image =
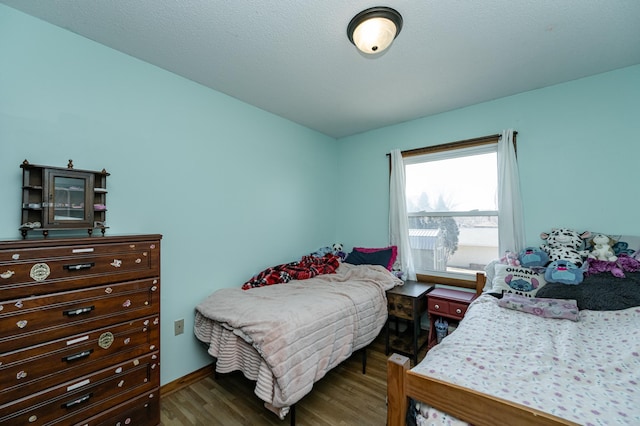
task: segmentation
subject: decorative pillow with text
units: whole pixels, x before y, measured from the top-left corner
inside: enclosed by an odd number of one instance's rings
[[[544,272],[539,272],[535,269],[518,266],[514,266],[502,264],[495,264],[493,283],[491,293],[513,293],[529,297],[534,297],[539,289],[543,287],[546,283],[544,276]]]

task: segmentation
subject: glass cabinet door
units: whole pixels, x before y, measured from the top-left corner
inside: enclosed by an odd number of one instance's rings
[[[53,227],[74,228],[76,227],[83,228],[93,224],[93,175],[89,173],[80,173],[76,171],[70,172],[51,170],[46,170],[45,183],[47,187],[45,191],[48,194],[47,213],[44,226]]]

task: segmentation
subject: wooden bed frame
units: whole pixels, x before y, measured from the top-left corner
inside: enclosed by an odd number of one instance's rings
[[[476,426],[493,426],[499,424],[526,426],[549,425],[577,425],[577,424],[529,407],[456,385],[415,373],[410,370],[410,359],[404,356],[393,353],[387,361],[387,426],[400,426],[406,424],[406,415],[409,398],[425,403],[434,408]],[[477,296],[481,293],[485,283],[485,274],[477,273],[475,282],[427,276],[419,276],[419,280],[434,283],[466,288],[475,289]]]

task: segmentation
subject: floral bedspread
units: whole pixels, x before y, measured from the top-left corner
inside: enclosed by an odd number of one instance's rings
[[[489,295],[483,295],[473,302],[457,330],[432,349],[414,371],[528,406],[583,425],[640,425],[640,306],[617,311],[579,311],[579,321],[543,318],[523,312],[498,307],[497,299]]]

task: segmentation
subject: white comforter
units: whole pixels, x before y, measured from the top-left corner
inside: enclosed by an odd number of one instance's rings
[[[240,337],[259,353],[264,363],[249,359],[245,361],[241,359],[249,350],[240,342],[231,343],[239,352],[231,356],[226,352],[226,363],[244,371],[247,377],[258,380],[256,394],[274,407],[287,407],[297,402],[312,389],[313,384],[355,351],[368,345],[379,333],[387,320],[386,290],[403,283],[381,266],[356,266],[342,263],[335,274],[322,275],[311,279],[252,289],[245,291],[235,288],[218,290],[196,307],[196,320],[195,333],[198,339],[210,345],[209,353],[217,358],[220,354],[220,346],[228,344],[230,332]],[[275,383],[269,383],[269,374],[263,374],[266,367],[272,375]],[[261,376],[268,382],[261,383]]]
[[[473,302],[458,329],[431,350],[414,371],[492,395],[523,404],[583,425],[640,425],[640,306],[618,311],[580,311],[579,321],[541,318],[530,314],[499,307],[495,298],[486,294]]]

